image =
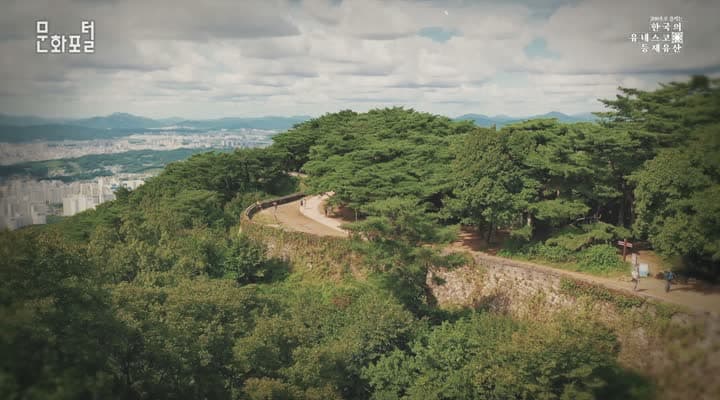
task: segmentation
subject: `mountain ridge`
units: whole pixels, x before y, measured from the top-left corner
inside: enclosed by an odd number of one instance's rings
[[[74,119],[50,118],[31,116],[16,116],[0,113],[0,142],[20,142],[34,140],[61,140],[66,139],[85,140],[93,138],[104,138],[125,136],[136,133],[151,132],[165,128],[189,132],[215,130],[256,129],[282,132],[313,118],[306,115],[246,117],[226,117],[210,119],[189,119],[180,117],[158,118],[150,118],[123,112],[116,112],[108,115]],[[553,111],[544,114],[519,117],[503,115],[490,116],[471,113],[452,118],[457,121],[464,120],[474,121],[476,125],[483,127],[495,126],[499,128],[505,125],[536,118],[556,118],[561,122],[576,122],[593,121],[597,118],[589,113],[568,115],[561,112]]]
[[[180,125],[202,129],[213,128],[220,129],[224,128],[275,129],[288,129],[296,123],[303,122],[313,117],[305,115],[284,116],[230,117],[203,119],[192,119],[180,117],[158,118],[150,118],[123,112],[116,112],[109,115],[70,119],[66,118],[49,118],[25,115],[20,116],[5,114],[0,114],[0,126],[33,126],[60,125],[77,126],[100,129],[149,129]]]
[[[127,136],[133,134],[153,132],[166,128],[186,132],[201,132],[213,130],[257,129],[271,131],[285,131],[300,123],[313,118],[309,116],[293,116],[289,117],[275,116],[251,117],[232,117],[202,120],[194,120],[178,117],[173,117],[162,119],[154,119],[121,112],[116,112],[109,115],[75,119],[46,118],[31,116],[16,116],[0,114],[0,142],[23,142],[35,140],[84,140]]]
[[[591,122],[596,120],[598,118],[591,113],[566,114],[558,111],[553,111],[543,114],[518,117],[513,117],[505,115],[488,116],[483,114],[470,113],[461,115],[452,119],[457,121],[466,120],[471,120],[477,125],[483,127],[489,127],[494,125],[499,128],[505,125],[524,121],[532,119],[547,118],[555,118],[562,122],[570,123],[577,122]]]

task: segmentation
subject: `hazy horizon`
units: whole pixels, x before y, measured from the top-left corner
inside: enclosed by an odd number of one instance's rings
[[[283,118],[300,118],[298,117],[316,118],[324,114],[337,112],[342,110],[339,109],[334,111],[328,111],[321,114],[309,115],[285,115],[269,114],[247,115],[227,115],[215,117],[208,117],[186,118],[181,115],[172,115],[155,117],[151,117],[147,115],[132,113],[124,111],[116,111],[100,115],[92,114],[82,115],[75,117],[56,117],[34,114],[12,114],[0,112],[0,116],[18,118],[36,118],[61,121],[62,120],[72,121],[85,119],[110,117],[114,115],[125,115],[156,120],[169,120],[173,119],[190,120],[196,120],[200,121],[205,120],[228,119],[236,118],[241,119]],[[596,111],[581,112],[577,113],[566,113],[560,110],[552,110],[544,113],[524,115],[492,114],[488,114],[481,111],[476,112],[472,111],[455,115],[451,115],[437,114],[452,118],[457,118],[469,115],[474,115],[483,116],[491,118],[511,118],[513,119],[531,117],[553,113],[560,113],[569,116],[584,116]],[[433,112],[422,110],[415,111],[432,113]],[[375,108],[385,108],[381,106]],[[350,110],[352,111],[361,112],[356,110]],[[409,109],[410,107],[403,107]]]

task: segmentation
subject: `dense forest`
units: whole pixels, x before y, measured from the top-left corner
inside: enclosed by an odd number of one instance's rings
[[[533,323],[482,309],[449,311],[436,308],[424,282],[429,266],[463,264],[462,256],[444,254],[438,245],[452,241],[460,224],[478,227],[490,241],[504,239],[506,251],[559,259],[574,259],[589,269],[605,269],[620,261],[609,243],[619,237],[642,241],[664,255],[681,257],[688,272],[709,277],[717,276],[720,253],[720,201],[719,82],[698,77],[687,83],[672,83],[650,93],[626,88],[615,100],[607,100],[599,123],[564,124],[551,119],[533,120],[493,130],[401,108],[329,114],[297,125],[276,137],[270,148],[205,153],[168,165],[162,173],[134,191],[119,189],[116,200],[54,224],[0,233],[0,397],[7,399],[155,398],[272,399],[428,399],[531,399],[654,398],[653,382],[622,367],[618,361],[619,342],[615,332],[594,321],[557,316]],[[303,264],[269,256],[268,244],[238,228],[243,209],[256,201],[296,192],[301,186],[308,192],[335,191],[332,202],[358,212],[349,249],[360,259],[363,279],[349,273],[328,276]],[[289,171],[307,172],[307,181],[299,182]]]
[[[274,146],[287,152],[286,167],[309,173],[308,185],[316,192],[336,191],[333,201],[369,216],[374,202],[392,198],[405,199],[428,212],[440,224],[462,223],[480,228],[491,241],[498,230],[510,235],[504,252],[537,255],[554,261],[596,259],[612,263],[614,251],[608,244],[623,238],[637,240],[667,256],[681,257],[687,273],[715,280],[720,270],[720,100],[719,81],[699,76],[686,83],[669,83],[652,92],[623,88],[615,100],[602,100],[608,111],[598,113],[600,123],[561,123],[554,119],[539,119],[508,125],[499,130],[452,122],[448,118],[399,109],[374,110],[362,115],[346,111],[312,120],[274,138]],[[600,269],[611,266],[594,264]]]

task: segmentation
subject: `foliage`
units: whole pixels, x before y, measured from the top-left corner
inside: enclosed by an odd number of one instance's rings
[[[273,147],[282,155],[283,163],[286,169],[292,171],[299,171],[310,158],[310,151],[312,147],[322,140],[333,135],[344,134],[347,130],[351,122],[357,117],[357,113],[350,110],[346,110],[326,115],[296,125],[291,129],[286,132],[273,136]]]
[[[4,398],[93,398],[111,396],[115,384],[112,361],[109,357],[117,351],[119,341],[127,332],[111,310],[108,292],[98,285],[96,274],[78,246],[66,243],[60,236],[50,233],[31,234],[19,233],[0,233],[0,319],[1,323],[0,350],[3,355],[0,365],[0,391]]]
[[[638,218],[634,226],[637,232],[648,237],[655,248],[665,255],[682,255],[698,259],[695,265],[705,267],[709,264],[717,266],[720,261],[720,190],[720,141],[717,134],[720,125],[715,125],[707,134],[704,140],[699,139],[682,148],[663,150],[653,159],[645,163],[642,169],[631,177],[636,184],[636,207]],[[700,272],[704,275],[712,276],[717,274],[711,270]]]
[[[239,283],[253,283],[262,280],[270,272],[267,271],[268,263],[266,259],[265,249],[261,244],[255,243],[245,236],[240,236],[232,239],[228,249],[222,267],[225,276],[234,279]]]
[[[534,259],[548,261],[555,263],[571,262],[576,260],[576,254],[571,250],[565,247],[556,245],[550,245],[540,242],[526,242],[515,240],[509,240],[498,254],[504,257],[518,257],[530,259]]]
[[[469,134],[465,140],[457,144],[455,150],[456,157],[452,166],[453,178],[456,183],[454,197],[447,201],[449,207],[457,214],[463,217],[463,222],[481,225],[488,224],[488,240],[495,228],[513,226],[534,197],[532,191],[533,183],[523,178],[522,168],[512,161],[515,155],[507,136],[490,129],[479,129]]]
[[[596,220],[602,217],[608,219],[620,211],[604,212],[609,203],[617,202],[623,196],[624,174],[628,172],[621,161],[637,144],[621,134],[613,134],[593,123],[561,124],[551,119],[530,121],[510,125],[497,132],[490,129],[477,129],[459,146],[454,163],[455,190],[448,203],[457,215],[468,217],[467,222],[488,227],[488,238],[494,229],[508,229],[519,232],[515,236],[531,238],[535,232],[561,227],[589,215]]]
[[[301,124],[293,130],[275,137],[273,147],[292,155],[286,165],[294,169],[301,168],[310,175],[307,181],[311,191],[318,192],[334,191],[333,202],[358,210],[373,201],[395,197],[413,197],[439,205],[439,197],[448,191],[447,169],[451,156],[449,149],[451,142],[471,128],[471,124],[467,122],[454,122],[447,118],[400,108],[373,110],[363,114],[358,114],[348,111],[329,115]]]
[[[607,330],[583,320],[560,319],[529,324],[503,316],[468,312],[464,314],[437,313],[425,282],[429,266],[454,266],[460,261],[438,250],[456,236],[455,222],[471,223],[487,229],[489,239],[498,228],[513,233],[502,253],[565,263],[577,262],[585,271],[602,272],[624,268],[610,242],[631,232],[666,253],[692,257],[712,269],[717,267],[718,210],[717,103],[716,82],[698,79],[686,84],[673,84],[654,92],[625,90],[599,124],[563,124],[547,118],[509,125],[498,131],[404,109],[375,110],[362,114],[346,111],[305,122],[278,136],[271,148],[200,154],[171,165],[136,191],[118,191],[117,200],[48,226],[0,233],[0,351],[0,395],[5,398],[631,398],[650,397],[648,382],[617,367],[618,340]],[[349,225],[354,240],[326,239],[244,223],[238,234],[239,213],[254,201],[286,194],[298,188],[287,170],[305,170],[310,191],[336,191],[333,202],[358,210],[362,219]],[[637,309],[644,300],[589,284],[563,279],[560,290],[567,295],[612,303],[620,310]],[[671,311],[659,309],[664,319]]]
[[[646,240],[665,256],[682,256],[692,273],[710,278],[719,277],[720,243],[720,213],[718,207],[720,195],[720,144],[718,140],[720,97],[720,80],[694,76],[689,82],[669,83],[652,92],[623,88],[615,100],[601,100],[609,111],[598,113],[599,123],[564,124],[552,119],[538,119],[508,125],[499,130],[478,128],[464,137],[453,151],[452,178],[453,190],[444,201],[447,209],[442,212],[450,221],[454,218],[486,230],[488,242],[496,229],[508,230],[511,237],[528,241],[539,241],[577,251],[594,244],[607,243],[614,239],[631,238]]]
[[[568,247],[556,244],[548,244],[551,240],[545,242],[526,242],[510,239],[498,253],[499,256],[520,258],[558,264],[563,264],[563,268],[571,268],[586,273],[603,275],[608,273],[628,270],[629,266],[620,259],[617,249],[612,246],[604,244],[600,245],[593,245],[580,251],[576,251]]]
[[[608,272],[628,270],[629,265],[623,262],[619,259],[617,249],[610,245],[594,245],[582,251],[578,256],[578,263],[582,271],[590,271],[598,273],[604,273]]]
[[[273,313],[260,320],[249,334],[236,342],[234,349],[235,359],[246,368],[242,373],[249,376],[264,376],[279,379],[298,388],[322,390],[328,386],[345,397],[366,397],[365,386],[360,374],[363,367],[390,349],[407,342],[415,327],[412,316],[390,296],[371,287],[345,286],[333,288],[323,288],[315,286],[277,287],[270,296],[280,302]]]
[[[720,264],[720,242],[718,198],[720,191],[720,144],[717,133],[720,126],[717,111],[720,107],[720,80],[696,75],[688,82],[673,82],[653,91],[621,88],[622,94],[615,100],[604,100],[612,111],[601,114],[606,125],[633,132],[646,151],[635,158],[643,163],[630,174],[629,182],[635,186],[634,190],[636,219],[633,226],[638,236],[646,238],[663,254],[683,256],[691,267],[689,272],[709,278],[717,278]]]
[[[597,222],[590,224],[584,224],[579,226],[571,225],[559,230],[556,234],[546,240],[546,244],[559,246],[572,251],[577,251],[585,248],[591,245],[603,243],[610,243],[616,238],[620,237],[625,238],[630,236],[630,232],[624,228],[601,222]]]
[[[377,272],[381,272],[380,279],[383,285],[393,291],[403,304],[418,314],[432,302],[427,296],[427,289],[425,279],[429,267],[453,263],[450,257],[440,255],[438,251],[428,246],[429,244],[446,243],[452,240],[456,234],[455,229],[441,227],[424,208],[411,198],[394,198],[376,201],[362,209],[371,216],[365,220],[347,225],[356,237],[356,247],[365,257],[371,269]]]
[[[632,398],[636,392],[632,386],[618,386],[612,378],[608,379],[607,372],[616,369],[612,354],[616,353],[615,339],[607,330],[562,320],[540,327],[533,327],[512,321],[505,317],[482,314],[476,314],[452,323],[446,322],[434,328],[425,336],[420,337],[413,342],[409,351],[395,351],[385,356],[364,370],[377,399],[396,398],[457,399],[479,398],[488,399],[523,398],[576,398],[617,397]]]
[[[619,310],[628,310],[642,306],[646,302],[643,298],[636,296],[624,294],[606,288],[598,285],[562,278],[560,285],[560,292],[574,297],[587,297],[596,301],[608,302],[615,305]]]

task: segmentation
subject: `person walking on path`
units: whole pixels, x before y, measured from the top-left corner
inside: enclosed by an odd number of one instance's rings
[[[636,263],[636,265],[634,265],[631,272],[632,282],[634,282],[634,285],[633,290],[636,291],[638,290],[639,278],[640,276],[639,271],[639,267]]]
[[[666,279],[665,291],[668,292],[671,290],[671,285],[672,281],[674,278],[674,273],[671,271],[669,270],[665,272],[665,281]]]
[[[303,208],[304,202],[303,198],[302,200],[301,198],[299,205],[300,203],[300,207]]]

